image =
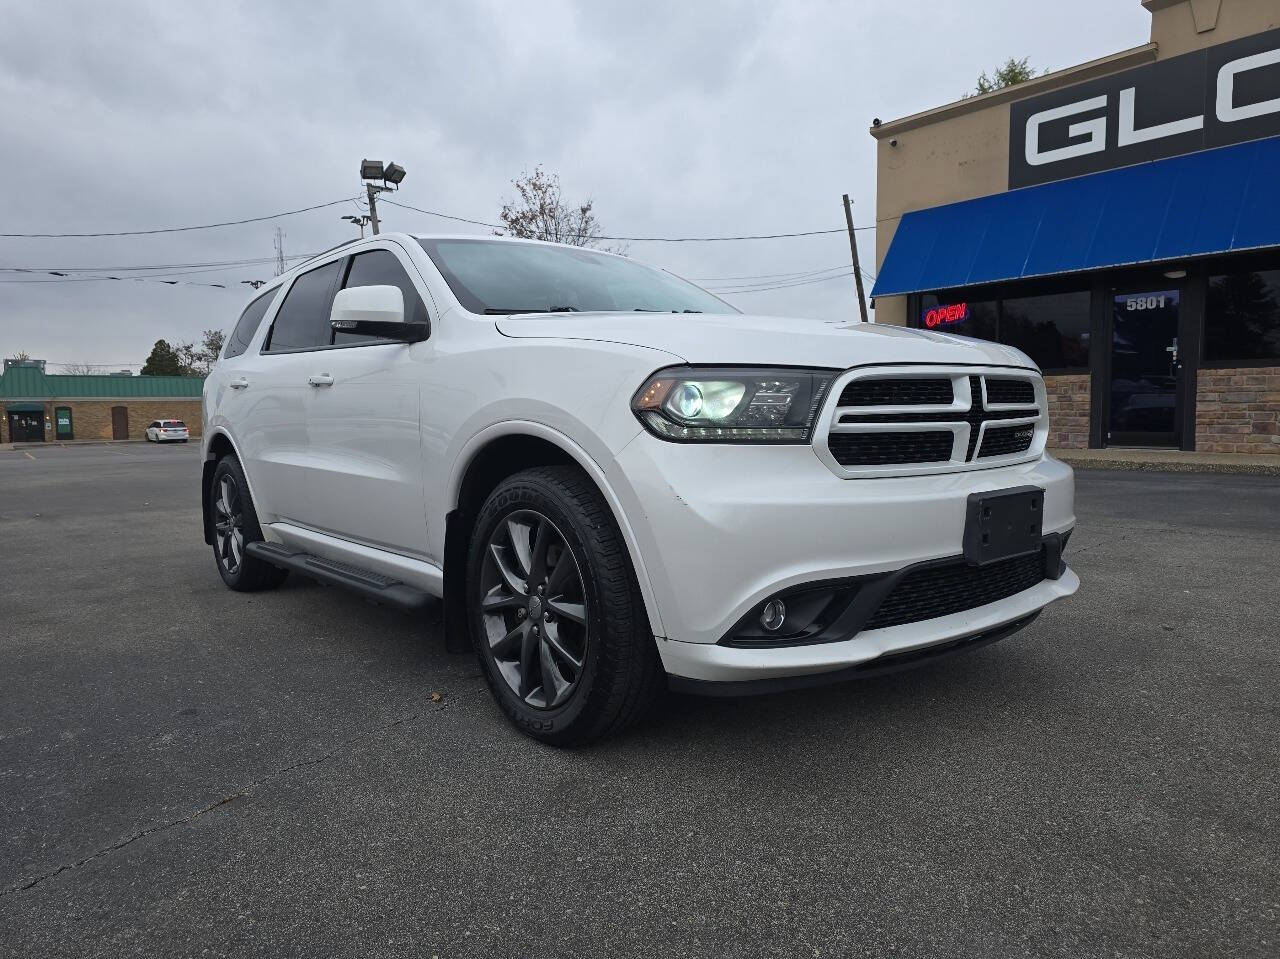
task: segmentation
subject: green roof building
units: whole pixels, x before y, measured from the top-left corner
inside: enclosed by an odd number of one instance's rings
[[[5,360],[0,379],[0,443],[28,443],[85,440],[145,439],[145,429],[156,419],[182,419],[195,437],[200,435],[200,405],[204,376],[138,376],[115,374],[47,374],[43,360]]]

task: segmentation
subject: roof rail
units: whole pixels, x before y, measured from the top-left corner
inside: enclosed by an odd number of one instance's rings
[[[353,238],[316,253],[290,268],[285,272],[289,272],[314,260],[336,250],[343,248],[364,239],[364,237]]]

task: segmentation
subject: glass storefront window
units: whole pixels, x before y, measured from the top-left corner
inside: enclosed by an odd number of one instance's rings
[[[1042,370],[1087,369],[1089,365],[1090,317],[1090,293],[1086,291],[1064,293],[1002,300],[999,330],[999,342],[1012,346],[1028,354]]]
[[[917,325],[921,328],[960,335],[992,340],[996,339],[997,329],[997,307],[995,301],[973,302],[939,297],[935,294],[924,294],[921,298],[921,314]]]
[[[936,294],[922,294],[917,327],[990,340],[1013,346],[1025,352],[1043,371],[1084,370],[1089,368],[1090,318],[1091,295],[1088,291],[1068,292],[993,301],[968,302],[954,297],[941,297]]]
[[[1213,276],[1209,278],[1205,315],[1203,358],[1207,361],[1243,361],[1276,360],[1280,366],[1280,270],[1265,270]]]

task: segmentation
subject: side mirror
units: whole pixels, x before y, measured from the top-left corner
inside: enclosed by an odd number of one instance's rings
[[[336,294],[331,310],[330,325],[334,332],[380,337],[405,342],[416,342],[427,339],[430,327],[424,323],[406,323],[404,317],[404,300],[402,291],[397,286],[377,285],[343,289]]]

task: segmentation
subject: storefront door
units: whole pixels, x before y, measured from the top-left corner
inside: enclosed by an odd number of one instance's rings
[[[1108,446],[1177,446],[1179,417],[1177,407],[1178,333],[1180,290],[1164,290],[1116,293],[1112,296],[1112,342],[1107,440]]]
[[[17,411],[9,411],[8,416],[11,442],[19,443],[24,442],[44,442],[43,417],[43,412]]]

